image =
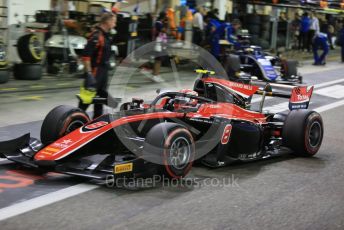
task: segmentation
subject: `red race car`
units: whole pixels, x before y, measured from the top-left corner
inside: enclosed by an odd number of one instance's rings
[[[323,135],[323,124],[321,116],[316,112],[307,109],[312,95],[313,87],[295,87],[290,94],[275,92],[267,85],[264,89],[254,86],[211,77],[208,71],[202,70],[203,76],[195,82],[195,89],[161,93],[148,105],[142,100],[134,98],[132,102],[123,104],[119,112],[104,115],[92,121],[86,113],[70,106],[60,106],[52,110],[45,118],[41,130],[41,140],[32,138],[27,134],[17,139],[0,143],[0,156],[29,167],[95,179],[104,179],[108,176],[137,178],[149,175],[162,174],[172,178],[183,178],[190,170],[195,160],[209,167],[221,167],[236,161],[251,161],[283,154],[288,150],[296,155],[309,157],[315,155],[321,146]],[[275,114],[262,112],[265,95],[290,99],[289,113],[279,113]],[[255,94],[263,95],[260,111],[250,111],[250,98]]]

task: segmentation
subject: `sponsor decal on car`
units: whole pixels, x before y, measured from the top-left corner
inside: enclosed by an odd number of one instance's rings
[[[54,151],[54,153],[59,151],[63,149],[67,148],[74,142],[70,139],[65,140],[59,141],[58,141],[52,144],[53,147],[60,148],[55,150],[59,150],[58,151]],[[51,151],[50,150],[46,148],[46,149],[43,150]],[[52,148],[50,149],[54,149],[56,148]]]
[[[309,90],[307,86],[299,86],[301,87],[297,87],[293,88],[292,93],[290,100],[289,107],[290,110],[303,109],[307,109],[309,105],[310,101],[313,91],[314,87],[311,87]]]
[[[123,164],[115,165],[114,170],[114,174],[119,174],[133,171],[133,163],[126,163],[128,164]]]
[[[104,121],[100,121],[95,123],[94,123],[86,126],[85,128],[89,130],[95,130],[105,126],[105,125],[109,124],[108,122]]]
[[[258,86],[257,86],[246,84],[236,82],[228,81],[223,79],[219,79],[209,78],[205,80],[205,83],[207,83],[209,88],[210,85],[215,83],[234,91],[240,95],[244,97],[248,97],[253,95],[259,88]]]
[[[224,145],[228,143],[229,142],[232,130],[232,125],[228,124],[230,125],[226,125],[226,126],[223,133],[221,140],[221,144]]]

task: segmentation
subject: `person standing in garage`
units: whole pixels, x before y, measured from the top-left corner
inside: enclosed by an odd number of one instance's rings
[[[200,46],[203,41],[204,22],[203,17],[203,11],[202,7],[197,7],[197,9],[193,17],[193,43],[199,46]]]
[[[305,51],[305,49],[309,52],[310,52],[310,48],[311,44],[309,44],[309,33],[311,22],[307,12],[305,12],[302,17],[301,19],[300,28],[299,45],[299,49],[300,47],[301,51]]]
[[[107,93],[108,82],[108,78],[109,62],[111,55],[111,45],[112,41],[109,33],[116,25],[116,15],[110,12],[102,14],[99,25],[95,27],[95,29],[89,37],[88,42],[86,46],[82,57],[85,67],[85,75],[84,88],[88,90],[92,90],[96,91],[96,95],[103,98],[107,98],[112,97]],[[103,104],[94,104],[94,118],[101,116],[103,113]],[[89,105],[80,100],[79,108],[86,111]]]

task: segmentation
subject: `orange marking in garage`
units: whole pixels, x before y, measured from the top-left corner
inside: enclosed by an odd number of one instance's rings
[[[29,186],[35,183],[35,181],[45,179],[48,177],[55,177],[60,176],[63,174],[55,173],[48,173],[44,175],[38,175],[22,170],[9,170],[5,172],[5,175],[0,175],[0,180],[4,180],[9,182],[1,182],[0,185],[0,193],[1,193],[6,189],[11,189],[24,188]]]
[[[17,183],[0,183],[0,188],[3,189],[8,189],[19,188],[28,187],[28,186],[33,184],[34,182],[34,180],[25,178],[21,178],[16,176],[10,176],[0,175],[0,180],[4,180],[13,181]]]
[[[23,177],[26,178],[34,180],[40,180],[45,178],[45,177],[41,175],[37,175],[20,170],[8,170],[10,171],[6,171],[6,174],[13,176]]]

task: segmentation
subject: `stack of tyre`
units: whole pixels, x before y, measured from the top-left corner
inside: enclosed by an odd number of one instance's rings
[[[24,63],[19,63],[15,64],[13,68],[13,72],[15,79],[22,80],[38,80],[42,78],[42,70],[43,70],[41,62],[42,62],[44,54],[44,47],[38,36],[34,34],[28,34],[23,36],[18,40],[17,44],[17,48],[19,56]]]
[[[0,43],[0,84],[7,83],[10,77],[10,72],[8,66],[7,59],[7,55],[6,46],[1,40]]]
[[[256,45],[261,47],[264,49],[269,49],[270,45],[271,33],[271,26],[270,17],[271,16],[267,15],[248,14],[245,18],[244,24],[245,26],[249,31],[251,35],[251,41],[250,41],[252,45]]]

